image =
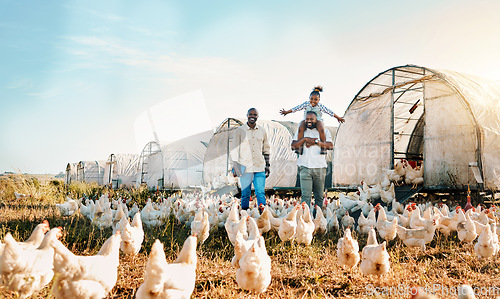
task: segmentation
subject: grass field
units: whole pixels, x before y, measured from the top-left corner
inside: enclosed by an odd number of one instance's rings
[[[192,298],[334,298],[360,298],[380,296],[386,298],[409,298],[409,287],[417,285],[436,291],[440,298],[455,298],[456,287],[465,281],[485,294],[480,298],[494,298],[500,294],[499,258],[484,260],[477,259],[471,246],[460,243],[454,233],[448,239],[438,234],[424,253],[418,249],[408,249],[397,239],[389,243],[388,250],[391,257],[391,271],[381,278],[363,276],[358,267],[351,271],[345,271],[337,264],[336,245],[340,233],[331,233],[321,237],[315,236],[311,246],[282,243],[274,231],[265,235],[267,251],[272,260],[272,281],[267,291],[259,296],[240,289],[235,280],[235,270],[231,265],[233,248],[227,237],[225,230],[220,230],[210,236],[198,250],[197,280]],[[98,195],[106,190],[98,186],[75,185],[66,190],[61,184],[49,182],[45,185],[40,185],[28,180],[18,178],[0,181],[0,233],[2,239],[6,232],[11,232],[16,240],[26,239],[37,224],[46,218],[52,227],[61,225],[64,229],[63,243],[76,254],[89,255],[96,254],[101,245],[112,233],[111,229],[100,230],[91,225],[90,221],[79,214],[71,217],[61,217],[54,203],[64,201],[65,193],[70,192],[74,197],[83,195]],[[173,261],[183,242],[189,233],[189,229],[181,225],[172,217],[163,225],[156,228],[145,228],[145,239],[139,255],[133,258],[121,255],[117,283],[108,298],[134,298],[136,290],[142,282],[146,262],[153,242],[158,239],[164,243],[167,259]],[[122,191],[122,195],[131,196],[142,206],[148,195],[147,190]],[[31,191],[32,197],[16,202],[13,192],[27,193]],[[50,298],[50,285],[32,298]],[[15,298],[14,294],[0,290],[0,297]],[[366,242],[366,236],[357,236],[361,250]]]

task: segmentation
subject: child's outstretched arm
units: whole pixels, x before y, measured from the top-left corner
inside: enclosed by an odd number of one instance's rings
[[[280,110],[280,114],[284,115],[284,116],[290,113],[291,113],[302,110],[306,109],[306,107],[308,103],[308,101],[305,102],[299,105],[288,110],[282,109]]]
[[[345,122],[345,120],[344,118],[337,115],[331,110],[329,109],[325,106],[319,103],[318,106],[322,112],[323,112],[337,119],[339,123],[341,123]]]

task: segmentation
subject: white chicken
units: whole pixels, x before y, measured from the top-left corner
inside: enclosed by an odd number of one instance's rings
[[[15,241],[9,232],[5,237],[5,247],[0,259],[0,280],[3,286],[7,289],[15,292],[19,294],[20,298],[25,298],[40,290],[52,280],[54,274],[53,269],[53,265],[54,250],[50,245],[51,240],[57,240],[61,235],[61,227],[57,227],[49,231],[45,236],[41,244],[37,249],[25,248]]]
[[[297,224],[295,236],[295,241],[301,244],[310,245],[312,241],[315,228],[315,225],[311,217],[311,212],[310,214],[309,206],[304,202],[302,205],[303,212],[302,213],[297,220]]]
[[[429,222],[427,222],[425,228],[413,229],[408,229],[404,227],[397,225],[397,233],[398,237],[402,240],[405,245],[409,247],[420,247],[424,251],[427,243],[429,243],[433,240],[437,226],[434,219]]]
[[[128,219],[124,228],[121,233],[121,241],[120,248],[124,254],[129,254],[136,255],[140,251],[144,238],[144,234],[142,222],[141,215],[138,211],[135,215],[131,224],[128,223]]]
[[[367,218],[365,217],[363,213],[361,213],[358,219],[358,224],[357,231],[361,234],[367,234],[370,230],[372,226],[373,228],[376,224],[376,210],[374,207],[369,213]]]
[[[350,213],[346,211],[344,216],[343,216],[341,220],[341,224],[344,229],[348,227],[352,227],[354,228],[355,223],[355,219],[348,214]]]
[[[327,224],[328,224],[327,220],[324,215],[321,208],[317,205],[315,206],[316,212],[316,216],[314,220],[313,221],[315,225],[315,229],[313,234],[323,235],[324,234],[327,232]]]
[[[280,226],[278,231],[278,235],[281,240],[281,241],[285,242],[286,241],[291,241],[294,239],[296,231],[297,225],[297,213],[301,207],[300,206],[296,206],[289,212],[285,218],[283,218]]]
[[[258,227],[261,234],[266,233],[270,231],[272,227],[271,223],[271,219],[272,215],[270,211],[269,206],[263,206],[263,204],[260,204],[260,206],[263,210],[262,214],[258,217],[257,222]]]
[[[265,246],[264,237],[259,237],[257,241],[253,243],[249,250],[243,255],[239,261],[240,268],[236,269],[236,280],[240,288],[257,293],[262,293],[266,291],[271,281],[271,260],[267,253]]]
[[[405,183],[411,185],[412,185],[413,190],[418,185],[422,184],[424,181],[423,175],[424,173],[423,165],[419,166],[418,166],[414,169],[412,166],[407,163],[405,163]]]
[[[199,243],[202,245],[209,236],[210,232],[210,223],[208,219],[208,213],[207,213],[202,209],[201,209],[196,212],[194,220],[191,223],[191,235],[193,235],[197,237]]]
[[[78,202],[68,197],[66,197],[66,202],[61,204],[56,204],[56,206],[62,216],[71,216],[77,212],[79,208],[79,206]]]
[[[234,203],[231,208],[229,215],[225,223],[225,227],[229,240],[234,246],[237,233],[238,232],[240,232],[244,237],[245,238],[247,237],[247,233],[246,218],[241,217],[243,218],[240,219],[238,213],[238,208],[236,203]]]
[[[257,240],[261,235],[258,227],[256,222],[253,218],[248,216],[247,218],[248,224],[248,230],[249,234],[247,239],[244,238],[242,233],[238,231],[235,239],[234,250],[235,254],[232,259],[231,263],[235,268],[239,268],[239,261],[242,257],[250,248]]]
[[[375,275],[380,276],[386,274],[390,269],[390,264],[389,255],[386,249],[386,243],[385,241],[381,244],[367,245],[363,248],[361,256],[361,261],[360,268],[363,275]]]
[[[339,225],[338,218],[336,214],[336,212],[332,212],[329,208],[327,208],[326,213],[327,227],[327,231],[329,232],[338,231],[339,229]]]
[[[34,249],[38,248],[41,244],[43,240],[46,233],[50,230],[49,223],[47,220],[43,220],[42,223],[38,224],[34,229],[32,233],[29,238],[25,241],[23,242],[19,242],[19,245],[26,249]]]
[[[465,216],[465,221],[462,221],[457,224],[457,230],[458,238],[463,242],[468,243],[472,243],[475,239],[477,236],[476,227],[473,221],[470,219],[468,214],[466,215]],[[462,212],[463,213],[461,209],[460,212]]]
[[[344,268],[348,269],[352,269],[357,265],[360,260],[359,247],[357,240],[352,237],[350,228],[346,228],[344,235],[344,237],[339,239],[337,245],[337,256],[339,264]]]
[[[119,231],[106,240],[97,255],[91,256],[79,256],[75,255],[58,240],[51,242],[55,250],[54,259],[54,267],[55,279],[52,291],[53,295],[57,298],[73,298],[77,299],[84,298],[103,298],[109,293],[116,283],[117,277],[117,268],[119,264],[119,254],[121,238]]]
[[[499,249],[499,244],[494,241],[493,235],[491,231],[490,225],[486,225],[486,226],[481,233],[478,238],[478,240],[474,247],[474,251],[479,258],[488,258],[493,256],[497,254]]]
[[[136,298],[140,299],[145,298],[190,298],[195,286],[197,259],[196,251],[197,239],[195,236],[189,236],[185,241],[181,250],[176,260],[168,265],[163,248],[163,244],[158,240],[153,244],[146,268],[143,284],[138,288]]]
[[[395,190],[394,183],[391,183],[389,188],[387,191],[383,189],[380,190],[380,196],[381,200],[387,204],[392,203],[395,198]]]
[[[396,236],[396,228],[398,224],[398,218],[394,217],[392,221],[390,223],[387,219],[387,217],[385,211],[380,205],[381,204],[377,204],[376,208],[379,212],[377,220],[376,225],[377,230],[381,238],[387,241],[389,241],[393,240]]]

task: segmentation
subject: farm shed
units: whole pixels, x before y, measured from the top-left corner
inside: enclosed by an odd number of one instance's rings
[[[283,187],[293,187],[297,186],[297,168],[296,164],[297,156],[291,149],[291,142],[299,124],[287,121],[271,121],[259,119],[257,123],[264,128],[267,132],[271,149],[270,161],[271,167],[271,173],[269,177],[266,181],[266,188]],[[230,157],[230,143],[231,137],[235,129],[246,123],[246,119],[227,118],[223,121],[214,134],[208,146],[204,161],[203,172],[204,183],[206,184],[214,179],[227,174],[231,168],[232,164]],[[336,128],[329,128],[332,133],[332,137],[335,137]],[[328,153],[331,161],[331,152]]]
[[[137,184],[145,183],[151,188],[186,188],[192,186],[198,186],[202,184],[203,161],[208,143],[214,132],[209,130],[179,140],[162,146],[156,142],[151,142],[146,145],[139,159]]]
[[[137,177],[137,171],[139,160],[139,156],[134,154],[111,154],[108,158],[106,162],[106,166],[104,170],[103,183],[105,185],[111,184],[112,188],[117,188],[122,186],[131,187],[135,185],[135,181]]]
[[[104,184],[103,183],[104,169],[107,161],[80,161],[77,166],[77,181],[82,182],[90,183],[95,182],[100,185]]]
[[[393,168],[396,159],[420,161],[424,168],[424,188],[437,190],[450,189],[463,190],[469,183],[472,188],[498,189],[500,185],[500,108],[500,83],[486,79],[445,70],[439,70],[413,65],[407,65],[392,68],[380,73],[367,83],[354,98],[345,113],[345,122],[339,127],[334,146],[334,156],[333,185],[339,187],[356,187],[362,179],[369,183],[374,183],[380,178],[383,168]]]
[[[77,167],[78,163],[68,163],[65,172],[65,176],[64,180],[65,184],[69,185],[72,182],[77,181]]]

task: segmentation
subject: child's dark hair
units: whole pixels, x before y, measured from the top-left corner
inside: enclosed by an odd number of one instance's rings
[[[315,87],[314,87],[312,92],[310,94],[310,98],[312,95],[316,95],[320,96],[320,92],[322,92],[323,91],[323,87],[321,86],[317,86]]]

